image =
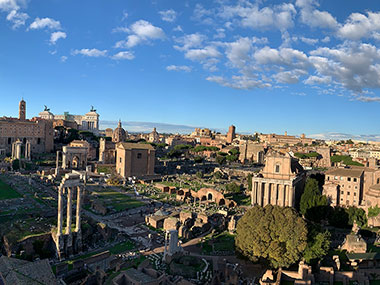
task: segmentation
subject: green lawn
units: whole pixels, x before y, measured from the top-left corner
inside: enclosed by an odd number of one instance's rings
[[[131,241],[126,241],[126,242],[116,245],[108,250],[112,253],[110,254],[119,254],[128,250],[130,250],[134,248],[135,246],[133,242]]]
[[[202,246],[203,246],[203,252],[206,254],[212,254],[214,249],[215,252],[234,252],[235,248],[235,244],[234,235],[232,235],[226,232],[225,232],[218,235],[206,239]]]
[[[102,200],[102,201],[107,207],[111,207],[117,212],[139,207],[140,207],[146,204],[122,193],[115,191],[104,191],[100,192],[93,192],[93,193],[97,198]]]
[[[8,184],[4,183],[0,178],[0,200],[3,200],[17,198],[23,197],[11,187]]]

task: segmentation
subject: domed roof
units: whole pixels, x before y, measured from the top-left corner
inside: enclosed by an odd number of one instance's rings
[[[121,120],[119,120],[118,127],[114,130],[112,138],[112,141],[118,143],[118,142],[122,142],[126,140],[127,136],[127,132],[122,128]]]

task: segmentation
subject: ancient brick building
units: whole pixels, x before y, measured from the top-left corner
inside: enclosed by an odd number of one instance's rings
[[[10,155],[12,151],[12,143],[20,140],[25,147],[28,141],[31,145],[31,153],[41,153],[52,152],[54,145],[54,134],[52,122],[50,121],[38,118],[33,118],[30,120],[26,119],[26,102],[22,99],[19,104],[19,118],[1,117],[0,120],[0,148],[1,152]]]
[[[125,143],[121,142],[116,145],[116,170],[118,174],[125,178],[134,176],[139,177],[144,177],[154,175],[155,157],[155,149],[149,144],[129,143]]]

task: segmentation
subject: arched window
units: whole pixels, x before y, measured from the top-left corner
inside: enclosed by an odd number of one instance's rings
[[[280,173],[280,164],[276,164],[275,167],[275,173]]]

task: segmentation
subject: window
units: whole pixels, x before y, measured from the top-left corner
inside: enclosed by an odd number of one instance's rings
[[[342,177],[340,177],[340,179],[342,182],[344,178]]]
[[[334,180],[338,180],[338,177],[336,176],[335,175]]]
[[[11,138],[8,138],[8,144],[11,144]]]
[[[280,166],[278,163],[275,167],[275,173],[279,173],[280,171]]]
[[[347,192],[347,195],[350,195],[350,192]]]
[[[330,176],[329,177],[328,175],[327,180],[330,180]]]
[[[122,162],[122,158],[120,156],[119,161],[121,164]]]
[[[341,191],[341,194],[344,194],[344,191]]]
[[[354,192],[354,196],[356,196],[356,192]]]
[[[346,179],[349,181],[351,181],[351,178],[349,177]]]
[[[357,182],[357,178],[354,178],[353,181],[356,182]]]
[[[141,153],[137,153],[137,158],[140,159],[141,159],[142,155]]]
[[[40,144],[41,142],[41,138],[38,138],[37,140],[37,144]]]

